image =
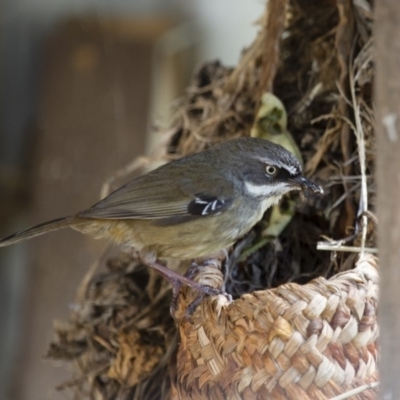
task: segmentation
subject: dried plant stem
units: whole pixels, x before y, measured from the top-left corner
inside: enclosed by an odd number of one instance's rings
[[[334,397],[329,400],[344,400],[349,398],[354,395],[358,394],[366,390],[372,389],[377,387],[379,386],[379,382],[371,382],[371,383],[360,386],[340,395]]]
[[[361,190],[360,203],[358,212],[358,216],[361,216],[362,226],[361,245],[360,256],[362,257],[364,253],[367,231],[368,218],[365,212],[368,211],[368,191],[366,171],[365,141],[365,137],[361,119],[361,111],[356,98],[354,76],[355,76],[354,65],[349,77],[350,83],[350,88],[352,104],[354,112],[355,124],[355,133],[357,141],[358,152],[361,174]]]
[[[318,242],[317,245],[317,250],[332,251],[352,252],[356,253],[360,253],[360,258],[361,254],[370,253],[375,254],[379,253],[377,248],[373,248],[350,246],[344,246],[340,244],[327,242]]]
[[[264,29],[265,35],[263,35],[263,68],[260,86],[260,92],[259,96],[261,97],[264,92],[272,92],[273,84],[279,62],[280,48],[280,43],[285,24],[286,16],[287,0],[269,0],[267,4],[267,11],[265,15],[265,23],[266,25]]]
[[[339,84],[340,92],[343,93],[338,102],[338,111],[341,116],[348,119],[350,111],[350,106],[347,99],[348,95],[349,59],[354,38],[354,20],[352,2],[349,0],[337,0],[337,6],[339,17],[339,22],[336,33],[336,41],[337,57],[340,69]],[[352,155],[353,150],[353,146],[350,129],[350,125],[345,122],[340,122],[340,143],[343,160],[342,169],[343,167],[343,175],[352,175],[353,166],[348,162]],[[344,210],[339,216],[336,229],[339,234],[344,235],[348,226],[353,226],[355,218],[355,213],[352,196],[345,197]],[[350,189],[349,183],[343,181],[344,192],[347,193]]]

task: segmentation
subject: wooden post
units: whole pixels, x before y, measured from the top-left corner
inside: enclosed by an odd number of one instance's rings
[[[380,313],[379,318],[381,330],[380,338],[381,352],[381,360],[380,373],[381,379],[380,398],[386,400],[395,400],[400,399],[400,39],[400,0],[376,0],[375,5],[375,49],[376,71],[375,99],[377,112],[376,120],[377,126],[377,161],[376,166],[377,188],[377,207],[379,223],[379,249],[381,270],[380,291]]]

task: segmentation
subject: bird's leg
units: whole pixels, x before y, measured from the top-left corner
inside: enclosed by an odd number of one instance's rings
[[[142,253],[138,254],[134,252],[132,254],[134,258],[138,258],[146,265],[155,270],[162,276],[172,285],[174,293],[178,294],[180,289],[182,285],[186,285],[201,292],[208,295],[216,295],[220,293],[220,290],[213,288],[209,286],[202,285],[194,281],[186,276],[180,274],[170,269],[157,260],[155,256],[151,253]]]
[[[168,268],[156,260],[142,260],[143,263],[152,268],[153,268],[171,284],[172,288],[172,297],[170,305],[170,312],[173,317],[177,309],[177,301],[182,285],[186,285],[199,291],[199,294],[193,302],[188,307],[186,313],[188,316],[192,315],[199,303],[203,300],[206,295],[217,295],[221,293],[221,291],[212,287],[200,284],[192,280],[198,270],[197,263],[194,269],[190,267],[185,275],[182,275]]]
[[[173,287],[173,292],[171,301],[170,305],[170,309],[171,315],[175,315],[175,313],[177,309],[177,301],[180,290],[180,289],[182,285],[180,282],[177,286],[178,287]],[[196,276],[199,270],[199,266],[196,262],[192,262],[189,267],[187,271],[184,275],[187,278],[191,280]],[[198,299],[201,300],[193,307],[193,311],[191,311],[189,315],[193,314],[194,310],[197,306],[200,301],[204,298],[204,293],[203,293],[197,297],[195,301]],[[193,303],[189,305],[189,309],[193,304]]]

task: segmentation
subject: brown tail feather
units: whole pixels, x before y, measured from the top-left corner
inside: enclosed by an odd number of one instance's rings
[[[26,230],[17,233],[0,240],[0,247],[8,246],[19,242],[25,240],[53,231],[64,228],[69,227],[74,224],[76,220],[75,217],[65,217],[63,218],[55,219],[35,226]]]

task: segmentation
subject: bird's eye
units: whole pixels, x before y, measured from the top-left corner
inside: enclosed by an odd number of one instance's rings
[[[266,168],[266,172],[267,174],[272,176],[276,174],[277,172],[277,168],[275,166],[267,165]]]

